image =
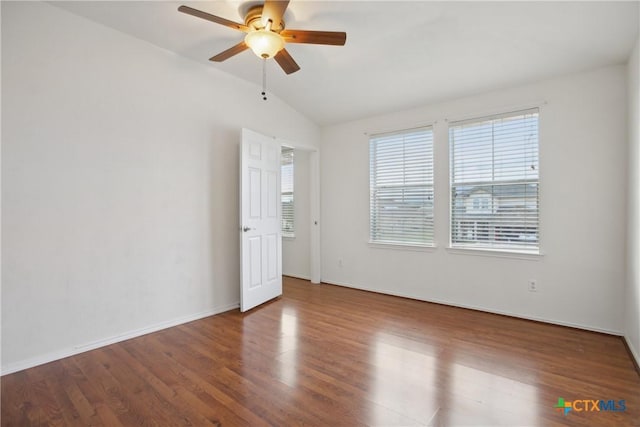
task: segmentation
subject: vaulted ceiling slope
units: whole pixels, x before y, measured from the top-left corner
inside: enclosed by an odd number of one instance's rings
[[[348,32],[345,47],[292,44],[286,47],[301,67],[300,71],[287,77],[273,61],[268,62],[267,72],[268,90],[320,125],[327,125],[399,110],[613,64],[625,63],[638,35],[640,1],[533,2],[329,1],[292,0],[285,16],[287,28]],[[135,1],[91,1],[51,2],[56,6],[256,84],[256,97],[262,81],[262,62],[248,50],[222,63],[211,63],[207,59],[240,41],[243,34],[226,27],[177,12],[178,5],[184,4],[240,23],[248,6],[259,2],[226,1],[193,2]]]

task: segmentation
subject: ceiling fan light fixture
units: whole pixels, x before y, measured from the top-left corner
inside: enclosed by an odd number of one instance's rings
[[[284,48],[285,43],[282,37],[278,34],[272,31],[262,29],[253,31],[247,34],[245,38],[245,42],[258,57],[266,59],[273,57],[281,50]]]

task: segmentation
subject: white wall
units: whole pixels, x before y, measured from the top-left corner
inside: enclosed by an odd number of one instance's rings
[[[640,36],[628,62],[629,121],[629,153],[628,198],[627,237],[627,278],[624,298],[625,302],[625,326],[624,331],[627,342],[633,353],[638,364],[640,364],[640,209],[639,205],[640,197]]]
[[[283,252],[283,274],[290,276],[297,277],[309,280],[310,276],[310,167],[310,153],[306,150],[294,149],[294,214],[295,238],[283,238],[282,250]]]
[[[272,95],[266,103],[258,96],[259,88],[216,70],[214,66],[199,64],[43,3],[2,2],[2,269],[2,372],[6,373],[146,331],[236,307],[239,301],[238,188],[238,143],[242,127],[312,146],[317,145],[320,132],[315,125]]]
[[[627,119],[626,102],[626,67],[616,66],[597,70],[383,116],[352,122],[323,129],[321,142],[322,250],[322,281],[388,293],[620,334],[623,328],[622,309],[625,257],[625,211]],[[524,259],[471,255],[448,250],[448,148],[446,120],[498,112],[536,104],[546,102],[541,108],[540,128],[541,206],[541,236],[543,257]],[[368,246],[368,139],[366,133],[404,129],[435,122],[435,235],[438,245],[435,250],[417,251],[383,249]],[[529,278],[538,280],[539,292],[527,292]]]

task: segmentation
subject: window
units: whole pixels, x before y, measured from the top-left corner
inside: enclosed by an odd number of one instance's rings
[[[433,246],[433,133],[431,127],[427,127],[386,134],[374,135],[370,139],[370,239],[372,243]]]
[[[537,253],[539,249],[539,168],[538,145],[538,109],[527,110],[488,117],[451,123],[449,128],[450,150],[451,212],[451,247],[511,250]]]
[[[294,218],[294,152],[293,148],[286,147],[282,147],[281,154],[281,193],[282,215],[282,235],[286,237],[295,237]]]

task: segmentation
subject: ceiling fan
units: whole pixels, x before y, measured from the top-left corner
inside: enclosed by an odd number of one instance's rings
[[[301,69],[285,48],[285,43],[298,43],[343,46],[346,41],[346,32],[296,30],[286,29],[283,17],[290,0],[265,0],[264,4],[251,7],[246,14],[244,24],[238,23],[183,5],[179,7],[178,11],[247,33],[244,40],[230,48],[210,58],[211,61],[222,62],[243,51],[250,48],[257,56],[266,60],[273,57],[287,75],[293,73]]]

